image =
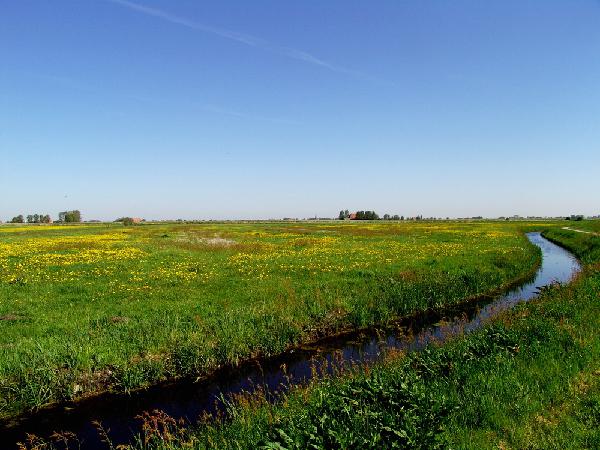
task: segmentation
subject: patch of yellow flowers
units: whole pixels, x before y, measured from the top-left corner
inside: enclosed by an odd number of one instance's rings
[[[324,236],[316,239],[292,239],[271,251],[258,253],[244,252],[232,255],[229,259],[229,266],[242,276],[264,278],[275,272],[290,274],[297,273],[311,274],[322,273],[339,273],[367,269],[389,265],[394,262],[400,262],[404,259],[412,262],[433,257],[449,257],[457,254],[465,249],[464,245],[452,242],[434,243],[424,243],[416,241],[379,240],[375,241],[370,241],[345,237]],[[302,242],[305,246],[297,246],[297,242]]]
[[[101,268],[91,266],[103,263],[111,263],[139,259],[146,254],[142,249],[122,244],[128,235],[121,233],[108,233],[81,236],[66,236],[29,239],[5,243],[0,242],[0,282],[7,282],[72,281],[89,272],[93,275],[115,269],[115,265]],[[89,266],[75,270],[69,267],[77,265]]]
[[[515,234],[508,230],[464,224],[341,224],[291,225],[269,228],[253,228],[257,225],[234,225],[191,228],[185,232],[208,239],[225,234],[228,241],[240,246],[208,246],[192,251],[166,254],[158,252],[148,253],[141,244],[152,244],[151,237],[131,229],[115,231],[98,230],[93,234],[24,237],[17,233],[7,242],[0,241],[0,282],[71,282],[91,283],[96,280],[104,280],[110,293],[145,290],[168,285],[194,282],[206,284],[218,277],[240,277],[244,279],[262,279],[274,276],[307,276],[322,273],[345,273],[364,270],[385,270],[410,266],[429,260],[442,260],[458,256],[477,257],[489,252],[504,253],[523,251],[517,241],[507,244]],[[38,229],[35,227],[5,227],[13,231]],[[74,230],[79,227],[55,226],[51,230],[63,228]],[[504,238],[507,243],[493,244]],[[173,231],[181,233],[180,229],[174,227]]]

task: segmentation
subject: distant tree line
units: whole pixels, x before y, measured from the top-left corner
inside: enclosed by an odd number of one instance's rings
[[[32,224],[49,223],[53,222],[49,214],[30,214],[25,217],[21,214],[12,218],[8,223],[28,223]],[[68,223],[71,222],[81,222],[81,214],[79,210],[68,211],[60,212],[58,222]]]
[[[339,211],[338,220],[380,220],[379,215],[374,211],[358,211],[354,213],[350,213],[348,209]],[[404,216],[397,215],[384,214],[383,220],[393,220],[395,221],[404,220]]]
[[[379,220],[379,218],[378,214],[374,211],[357,211],[355,214],[355,220]]]
[[[26,218],[22,215],[18,215],[12,218],[8,223],[37,223],[35,224],[44,223],[51,223],[52,221],[50,215],[46,214],[32,214],[26,216]]]
[[[36,214],[32,214],[34,215],[27,215],[27,223],[51,223],[52,221],[50,215]]]
[[[404,220],[404,216],[400,216],[396,214],[397,215],[384,214],[383,219],[384,220],[391,220],[395,221]]]

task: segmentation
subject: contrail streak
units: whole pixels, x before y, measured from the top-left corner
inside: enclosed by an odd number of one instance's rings
[[[234,31],[215,27],[195,22],[159,9],[149,7],[133,2],[126,0],[106,0],[116,4],[125,7],[143,14],[161,19],[168,22],[202,32],[211,34],[249,46],[258,48],[273,53],[278,54],[310,64],[322,67],[335,72],[342,73],[364,78],[369,78],[359,72],[336,65],[321,59],[307,52],[292,48],[277,45],[258,37]]]

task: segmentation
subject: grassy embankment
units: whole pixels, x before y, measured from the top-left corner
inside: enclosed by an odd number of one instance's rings
[[[231,420],[221,424],[209,422],[195,430],[178,431],[168,422],[157,417],[169,430],[165,433],[148,433],[149,448],[340,448],[480,448],[600,449],[600,237],[563,230],[557,227],[546,231],[546,236],[573,251],[584,263],[584,270],[572,284],[547,288],[539,298],[504,314],[478,331],[439,347],[431,347],[420,353],[405,355],[391,355],[387,361],[369,369],[314,382],[311,386],[294,389],[281,404],[269,405],[258,396],[239,399],[230,410]]]
[[[121,226],[0,226],[0,416],[8,416],[52,402],[81,397],[109,389],[125,391],[173,377],[205,374],[224,364],[234,364],[245,358],[278,353],[292,345],[347,328],[383,322],[397,316],[458,301],[493,290],[523,275],[535,267],[540,255],[518,231],[522,223],[338,223],[153,225],[125,228]]]

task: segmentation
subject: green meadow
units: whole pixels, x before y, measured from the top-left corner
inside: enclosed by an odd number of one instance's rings
[[[0,226],[0,416],[5,418],[55,402],[80,398],[106,391],[128,391],[176,377],[205,375],[224,365],[234,365],[247,358],[277,354],[293,346],[345,330],[385,323],[395,318],[498,291],[534,272],[540,261],[540,251],[525,238],[524,231],[565,225],[561,223],[491,222],[369,222],[343,221],[333,222],[230,223],[115,225],[86,225]]]
[[[418,353],[390,354],[386,361],[364,369],[352,369],[293,389],[277,404],[269,404],[261,393],[239,397],[229,404],[228,420],[207,422],[193,429],[181,429],[169,418],[161,414],[147,415],[145,434],[135,448],[173,449],[194,448],[244,449],[371,448],[542,449],[600,449],[600,274],[600,236],[561,229],[562,225],[545,229],[544,236],[576,253],[584,265],[583,270],[571,284],[546,287],[538,298],[504,313],[474,333],[459,337],[443,345],[433,345]],[[585,224],[581,229],[598,229],[597,222]]]

